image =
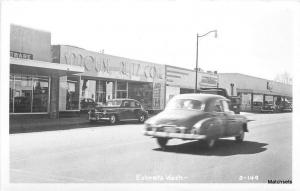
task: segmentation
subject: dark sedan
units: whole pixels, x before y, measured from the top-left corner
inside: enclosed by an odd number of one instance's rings
[[[235,113],[229,110],[229,106],[228,104],[229,100],[222,96],[209,94],[182,94],[174,97],[169,101],[164,111],[146,121],[144,135],[151,136],[157,139],[158,144],[164,149],[169,139],[176,138],[184,140],[205,140],[209,148],[214,146],[215,142],[218,138],[229,137],[235,137],[237,142],[242,142],[244,138],[244,132],[248,132],[247,125],[247,120],[245,116],[233,114]]]
[[[119,121],[127,121],[134,120],[138,121],[142,123],[147,119],[148,115],[147,111],[145,111],[141,104],[137,101],[132,99],[111,99],[113,100],[108,100],[104,105],[95,107],[94,109],[90,110],[88,114],[90,122],[102,121],[104,120],[108,121],[112,124],[114,124]]]

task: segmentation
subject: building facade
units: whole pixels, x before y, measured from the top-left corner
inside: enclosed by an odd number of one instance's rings
[[[41,115],[56,118],[62,114],[76,112],[82,110],[81,101],[86,99],[91,100],[100,104],[109,99],[120,98],[130,98],[138,100],[149,111],[158,111],[163,110],[169,99],[178,94],[189,93],[193,93],[195,86],[195,70],[131,59],[95,52],[72,46],[64,45],[51,45],[51,33],[48,32],[15,25],[11,25],[10,46],[10,106],[9,110],[11,117],[24,116],[37,116]],[[205,72],[199,69],[197,84],[198,89],[208,87],[217,87],[226,88],[229,94],[242,97],[242,111],[251,111],[253,102],[270,102],[275,103],[285,99],[292,100],[292,86],[272,81],[236,73],[219,74],[216,72]]]
[[[292,101],[292,85],[286,84],[281,83],[270,80],[260,78],[242,74],[236,73],[219,73],[219,88],[225,88],[229,94],[229,95],[238,96],[241,98],[241,111],[253,111],[253,105],[258,102],[263,103],[271,103],[276,105],[282,101],[287,100]]]
[[[50,62],[52,61],[51,52],[51,33],[15,25],[11,25],[10,46],[10,105],[9,111],[12,116],[44,115],[53,118],[57,118],[59,110],[58,108],[59,102],[58,85],[60,76],[71,75],[71,74],[80,73],[84,71],[82,67],[78,66],[61,65]]]
[[[178,94],[190,93],[194,93],[195,88],[196,74],[195,70],[194,70],[178,67],[166,65],[165,67],[166,75],[166,101],[167,103],[169,99]],[[215,72],[210,72],[198,71],[197,84],[197,89],[208,87],[217,87],[218,85],[218,74]]]
[[[122,98],[131,98],[140,101],[146,110],[162,110],[164,106],[165,78],[165,68],[163,65],[142,61],[119,57],[91,51],[72,46],[62,45],[54,45],[52,48],[52,54],[53,62],[71,66],[79,66],[84,68],[84,72],[79,74],[73,74],[60,77],[59,102],[59,110],[63,112],[80,110],[81,106],[80,102],[82,99],[89,98],[100,104],[109,99]]]

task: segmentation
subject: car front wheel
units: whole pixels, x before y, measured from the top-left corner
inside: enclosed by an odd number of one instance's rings
[[[165,149],[167,144],[168,140],[167,138],[157,138],[157,141],[159,145],[162,149]]]
[[[140,116],[139,114],[138,120],[140,123],[144,123],[146,118],[147,117],[143,114],[141,114]]]
[[[117,120],[116,115],[111,115],[109,121],[111,125],[112,125],[116,124]]]
[[[244,140],[244,134],[245,134],[244,130],[241,130],[240,135],[235,137],[236,142],[240,143],[241,142]]]

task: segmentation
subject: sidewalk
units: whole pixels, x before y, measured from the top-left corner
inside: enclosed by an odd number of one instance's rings
[[[81,115],[77,117],[71,117],[55,119],[44,118],[36,119],[26,119],[10,120],[10,125],[9,132],[12,133],[17,133],[36,132],[43,131],[60,130],[76,128],[80,128],[85,127],[84,124],[90,125],[88,119],[87,114],[85,115]]]

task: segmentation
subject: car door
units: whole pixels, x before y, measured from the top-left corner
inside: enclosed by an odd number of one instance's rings
[[[136,109],[136,105],[134,100],[130,100],[129,103],[129,109],[127,115],[128,113],[128,119],[137,119],[136,112],[135,113]]]
[[[207,135],[210,136],[222,137],[226,134],[227,124],[227,116],[225,114],[221,103],[220,100],[215,100],[213,104],[212,113],[212,115],[215,119],[218,125],[219,126],[215,127],[214,131],[209,133],[213,133],[216,135]]]
[[[130,111],[129,105],[130,106],[129,100],[123,100],[121,106],[119,110],[120,110],[119,112],[119,116],[120,120],[125,120],[129,119],[129,115],[130,116],[128,112]]]
[[[227,100],[220,100],[221,104],[223,108],[224,112],[227,122],[226,122],[227,124],[225,134],[225,136],[231,136],[239,134],[240,130],[240,126],[239,122],[234,113],[234,112],[229,109],[229,104]]]

